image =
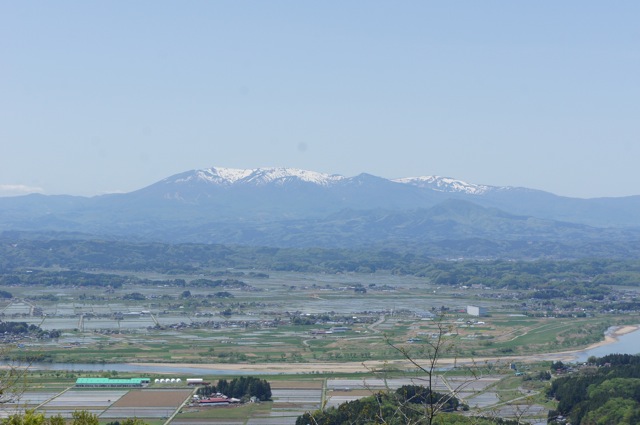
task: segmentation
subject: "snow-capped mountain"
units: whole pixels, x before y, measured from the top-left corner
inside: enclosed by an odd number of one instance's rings
[[[492,186],[473,184],[447,177],[435,176],[423,176],[419,177],[411,177],[395,179],[392,181],[396,182],[434,190],[436,191],[453,193],[457,192],[472,195],[481,195],[493,190],[502,189],[507,189]]]
[[[293,182],[303,182],[310,183],[320,186],[327,187],[340,183],[347,183],[353,180],[362,179],[362,175],[354,177],[347,177],[336,174],[329,174],[313,171],[292,168],[276,167],[245,169],[217,167],[212,167],[207,169],[194,170],[166,178],[162,182],[166,184],[181,184],[197,182],[205,182],[220,186],[248,185],[253,186],[262,186],[270,184],[283,185]],[[499,187],[469,183],[449,177],[433,176],[422,176],[392,179],[388,181],[448,193],[462,193],[472,195],[482,195],[496,190],[513,189],[509,187]]]
[[[152,205],[153,200],[161,199],[216,209],[217,214],[236,218],[241,216],[247,218],[284,216],[288,218],[313,216],[318,217],[344,209],[390,208],[395,209],[422,207],[433,205],[437,200],[433,199],[432,192],[371,175],[365,173],[352,177],[291,168],[268,168],[242,169],[214,167],[206,169],[193,170],[168,177],[156,183],[124,196],[134,195],[145,199],[146,206]]]
[[[497,208],[511,213],[599,226],[636,226],[640,224],[640,197],[586,200],[562,197],[543,191],[518,187],[475,184],[448,177],[428,176],[388,179],[364,173],[352,177],[291,168],[277,167],[242,169],[217,167],[187,171],[167,178],[137,191],[122,195],[122,200],[128,198],[144,209],[154,208],[154,203],[160,200],[176,202],[175,206],[164,202],[162,208],[179,208],[182,203],[200,207],[199,215],[214,210],[218,217],[253,219],[257,217],[285,218],[318,217],[345,209],[365,210],[380,209],[397,211],[432,207],[448,199],[468,200],[484,207]]]

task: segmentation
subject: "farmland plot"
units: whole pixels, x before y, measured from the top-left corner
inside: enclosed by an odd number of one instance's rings
[[[193,390],[188,389],[182,390],[178,389],[156,390],[131,390],[124,396],[117,401],[99,417],[104,418],[125,418],[129,417],[150,418],[165,418],[171,416],[175,411],[186,400],[192,395]]]
[[[68,408],[72,407],[81,409],[82,408],[96,409],[101,408],[107,408],[127,393],[127,390],[102,390],[98,391],[76,390],[70,390],[54,398],[42,406],[43,409],[58,408]]]

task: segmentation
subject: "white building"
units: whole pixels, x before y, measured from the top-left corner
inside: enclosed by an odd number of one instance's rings
[[[481,316],[487,316],[488,314],[488,309],[485,307],[473,306],[469,305],[468,307],[467,305],[467,314],[480,317]]]

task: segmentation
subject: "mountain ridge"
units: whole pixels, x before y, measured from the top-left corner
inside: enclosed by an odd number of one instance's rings
[[[340,247],[394,246],[399,247],[463,240],[514,241],[524,246],[534,242],[572,243],[631,242],[640,239],[640,197],[582,199],[563,197],[546,192],[525,188],[478,185],[447,177],[430,176],[396,179],[388,179],[365,173],[350,177],[282,167],[250,169],[213,167],[179,173],[132,192],[91,197],[32,195],[0,199],[0,232],[58,232],[90,234],[109,238],[118,237],[181,243],[222,243],[269,246]]]

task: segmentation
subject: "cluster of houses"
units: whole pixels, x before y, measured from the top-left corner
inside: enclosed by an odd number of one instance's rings
[[[217,394],[207,397],[202,397],[198,395],[193,395],[193,401],[199,405],[216,406],[224,406],[232,404],[239,404],[242,400],[235,398],[230,398],[225,395],[220,393],[215,393]]]

